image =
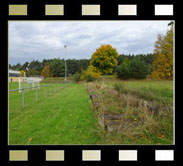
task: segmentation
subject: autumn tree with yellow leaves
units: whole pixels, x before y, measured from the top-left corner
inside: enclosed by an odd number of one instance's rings
[[[94,80],[100,77],[101,73],[93,66],[91,65],[86,69],[88,70],[83,70],[81,75],[80,80],[86,80],[91,77],[92,79],[93,77],[93,81]]]
[[[108,44],[109,45],[102,45],[97,49],[96,50],[93,54],[90,62],[90,66],[92,66],[97,70],[103,75],[112,73],[114,69],[117,65],[118,63],[117,59],[119,55],[116,49],[114,48],[112,48],[112,46]]]
[[[21,70],[20,73],[20,77],[24,77],[24,75],[25,71],[23,70]]]
[[[152,66],[152,72],[151,74],[152,78],[156,79],[160,79],[171,80],[173,79],[173,33],[173,24],[170,24],[171,27],[170,30],[167,31],[166,35],[162,35],[160,34],[159,33],[158,38],[155,44],[154,55]]]
[[[43,69],[41,73],[41,76],[44,76],[45,78],[50,76],[50,69],[48,64],[46,64]]]

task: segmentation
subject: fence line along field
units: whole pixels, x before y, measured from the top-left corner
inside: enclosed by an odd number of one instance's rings
[[[20,84],[16,82],[11,82],[13,83],[9,83],[9,110],[14,112],[15,111],[19,111],[23,110],[25,106],[28,106],[46,98],[54,94],[63,88],[64,88],[65,84],[58,83],[52,84],[54,83],[48,84],[49,83],[45,84],[45,83],[34,84],[34,86],[28,84],[23,82],[22,84],[21,82],[21,88],[19,88],[20,86]]]
[[[91,108],[91,102],[84,85],[74,84],[67,84],[65,88],[61,89],[58,93],[38,102],[34,102],[34,104],[27,105],[23,111],[14,111],[11,107],[9,113],[9,143],[12,144],[75,144],[79,143],[84,144],[93,144],[97,143],[96,120],[93,115]],[[29,98],[33,97],[34,99],[34,94],[30,93]],[[16,100],[17,97],[12,99]]]

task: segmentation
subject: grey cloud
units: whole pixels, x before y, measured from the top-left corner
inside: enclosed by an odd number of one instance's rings
[[[65,53],[64,46],[66,43],[67,47],[67,58],[74,59],[87,59],[91,58],[92,53],[102,44],[110,44],[118,50],[119,54],[125,53],[129,54],[144,53],[152,53],[153,51],[154,44],[157,38],[157,33],[165,33],[167,30],[169,21],[54,21],[25,21],[27,22],[19,21],[13,22],[12,20],[9,24],[9,60],[10,64],[23,63],[26,61],[39,60],[54,58],[64,58]]]

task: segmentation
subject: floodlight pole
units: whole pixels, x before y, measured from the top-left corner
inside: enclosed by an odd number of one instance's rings
[[[64,45],[65,49],[65,83],[67,80],[67,70],[66,57],[66,47],[68,46]]]

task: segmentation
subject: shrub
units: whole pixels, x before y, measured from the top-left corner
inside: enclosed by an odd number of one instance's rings
[[[78,83],[80,81],[81,75],[81,74],[77,72],[78,73],[74,74],[73,78],[74,82]]]
[[[130,73],[131,75],[130,70],[130,65],[124,64],[119,65],[116,69],[117,77],[121,79],[126,79],[130,78]]]
[[[85,78],[87,82],[91,82],[95,80],[95,79],[90,73],[88,74],[87,74]]]
[[[93,81],[98,78],[100,77],[100,72],[97,71],[96,68],[90,65],[87,70],[83,71],[82,70],[81,78],[79,79],[84,80],[86,80],[88,82]]]
[[[131,78],[139,79],[143,79],[146,78],[146,77],[149,72],[149,67],[145,62],[144,60],[140,60],[139,58],[134,58],[131,62],[130,66]]]
[[[116,68],[117,77],[121,79],[127,79],[131,78],[138,79],[142,79],[146,78],[146,77],[149,72],[149,66],[144,62],[146,61],[139,59],[141,58],[136,58],[132,59],[129,63],[129,59],[128,61],[125,61]]]

